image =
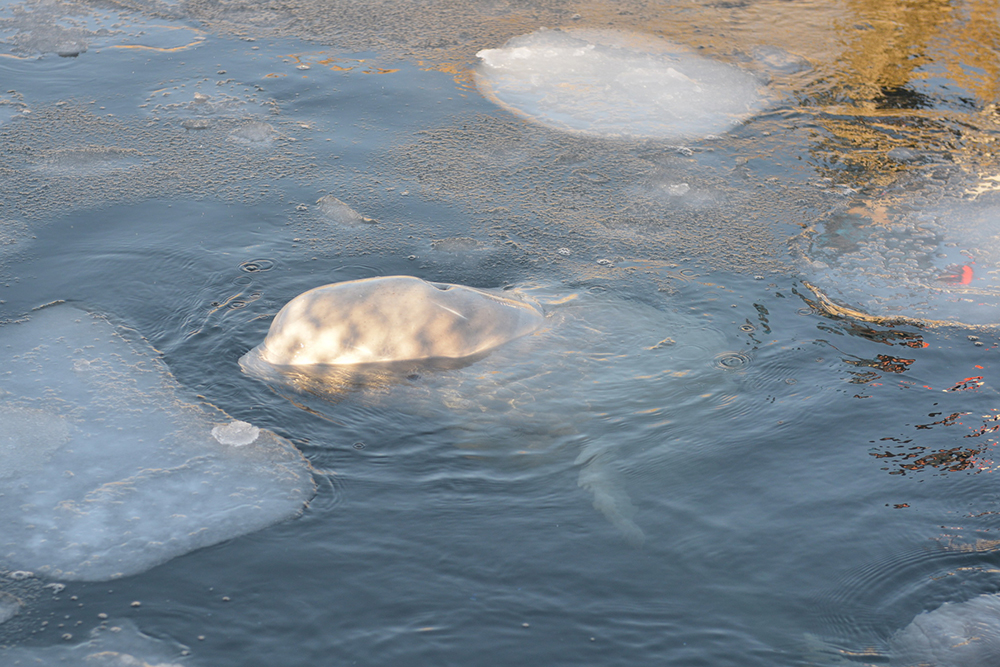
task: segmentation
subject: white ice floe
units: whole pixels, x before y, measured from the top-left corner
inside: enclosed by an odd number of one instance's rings
[[[0,546],[0,564],[55,579],[102,580],[138,573],[179,555],[253,531],[298,514],[315,490],[308,462],[287,440],[243,422],[234,422],[218,409],[188,401],[147,342],[99,316],[68,305],[55,305],[31,313],[27,319],[0,327]]]
[[[502,48],[482,50],[477,54],[481,61],[476,78],[480,90],[495,102],[519,114],[555,128],[598,135],[676,139],[703,137],[726,132],[762,107],[762,84],[754,75],[734,66],[696,55],[689,50],[650,35],[609,30],[542,30],[509,40]]]

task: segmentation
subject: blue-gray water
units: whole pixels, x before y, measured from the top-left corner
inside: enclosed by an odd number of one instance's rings
[[[107,618],[190,650],[147,660],[202,665],[798,665],[889,664],[893,637],[920,613],[999,591],[993,434],[998,338],[991,317],[989,285],[963,287],[934,277],[970,265],[987,282],[993,256],[989,193],[968,195],[997,172],[982,140],[996,141],[991,108],[924,45],[913,46],[928,76],[905,83],[860,67],[867,31],[945,21],[900,19],[886,2],[867,16],[850,3],[830,9],[807,3],[740,3],[663,6],[657,20],[681,19],[672,35],[769,80],[769,108],[725,135],[685,143],[579,137],[531,123],[483,99],[467,76],[476,50],[557,21],[636,29],[636,14],[618,14],[617,4],[441,3],[421,11],[387,1],[365,12],[338,2],[259,7],[121,3],[114,16],[104,6],[0,3],[0,299],[0,318],[8,322],[59,299],[107,314],[148,340],[189,396],[290,439],[311,462],[319,489],[301,517],[176,558],[144,573],[100,584],[4,576],[0,589],[21,598],[20,614],[0,625],[0,643],[19,651],[80,642]],[[236,360],[263,339],[272,316],[294,295],[328,282],[397,274],[531,294],[548,312],[547,327],[464,368],[423,372],[341,393],[269,385],[242,374]],[[329,194],[374,223],[342,224],[318,201]],[[775,25],[798,29],[785,43],[763,30],[773,13]],[[833,313],[806,284],[850,310]],[[977,223],[947,225],[965,205]],[[922,328],[920,318],[970,324]],[[84,32],[51,34],[55,19]],[[962,17],[986,10],[973,3],[959,6]]]

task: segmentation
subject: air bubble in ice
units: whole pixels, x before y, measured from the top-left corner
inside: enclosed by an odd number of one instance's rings
[[[495,102],[523,116],[558,129],[599,135],[633,137],[694,138],[721,133],[735,126],[762,107],[761,82],[752,75],[732,65],[708,59],[651,35],[607,30],[542,30],[509,40],[502,48],[482,50],[477,54],[481,61],[476,78],[480,90]]]

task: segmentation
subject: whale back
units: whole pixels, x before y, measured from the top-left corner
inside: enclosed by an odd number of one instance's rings
[[[315,288],[298,296],[283,307],[273,321],[264,342],[249,354],[275,366],[333,365],[391,362],[409,360],[458,359],[476,355],[536,330],[544,320],[541,310],[533,304],[465,286],[430,282],[409,276],[391,276],[336,283]]]

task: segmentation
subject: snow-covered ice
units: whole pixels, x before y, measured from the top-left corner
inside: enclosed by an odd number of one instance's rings
[[[188,400],[152,349],[141,337],[99,315],[64,304],[33,311],[26,319],[0,327],[0,426],[0,564],[55,579],[105,580],[141,572],[176,556],[250,532],[297,515],[315,491],[308,461],[285,439],[243,422],[235,422],[216,408]]]
[[[762,107],[762,83],[756,77],[740,68],[694,54],[685,48],[650,35],[608,30],[542,30],[510,39],[502,48],[482,50],[477,54],[481,61],[477,74],[477,84],[482,92],[499,104],[523,116],[558,129],[609,136],[691,139],[726,132]]]

